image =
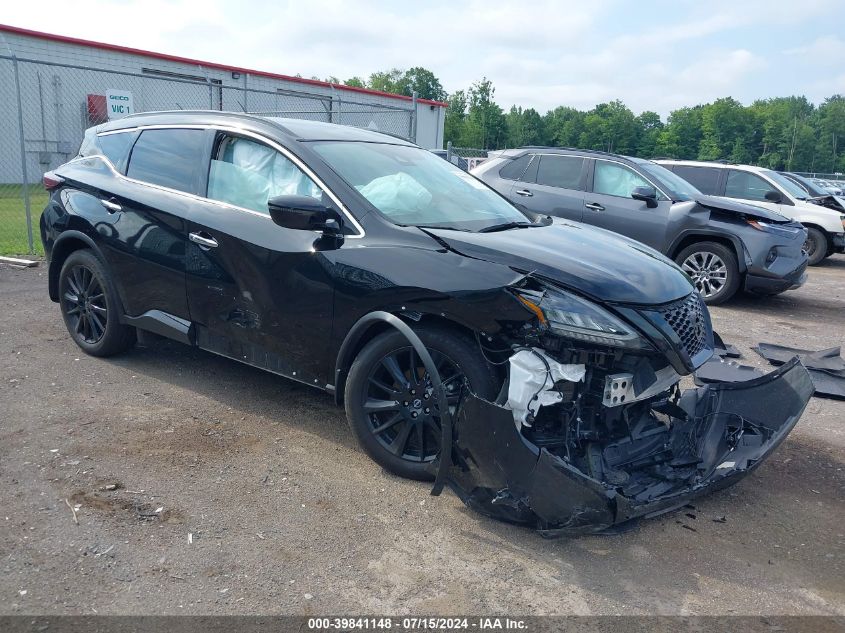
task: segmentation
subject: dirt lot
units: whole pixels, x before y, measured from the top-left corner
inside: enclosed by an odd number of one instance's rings
[[[797,428],[766,464],[734,488],[696,502],[696,507],[652,520],[625,535],[546,541],[529,530],[494,522],[468,511],[452,493],[430,498],[428,486],[388,475],[356,449],[343,414],[326,394],[200,351],[165,342],[107,361],[84,356],[67,337],[57,307],[46,297],[46,268],[20,270],[0,266],[0,295],[5,306],[0,331],[0,613],[313,614],[335,613],[554,614],[845,614],[845,402],[813,398]],[[764,366],[749,347],[760,340],[817,349],[845,343],[845,257],[837,256],[813,271],[805,287],[771,299],[742,298],[728,307],[712,309],[716,329],[744,352],[745,362]],[[77,525],[69,505],[80,505]]]

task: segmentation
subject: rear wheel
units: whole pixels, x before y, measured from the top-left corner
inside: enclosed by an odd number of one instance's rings
[[[736,256],[732,251],[723,245],[715,242],[699,242],[689,246],[678,254],[676,261],[690,277],[707,305],[717,305],[725,302],[735,295],[740,286],[740,277]]]
[[[345,406],[349,424],[363,450],[375,461],[393,474],[412,479],[429,480],[428,464],[436,458],[440,449],[440,418],[435,404],[437,397],[433,390],[430,378],[418,355],[400,332],[390,331],[376,337],[361,350],[350,370],[345,389]],[[476,394],[486,399],[495,398],[497,380],[493,368],[486,362],[472,339],[445,329],[418,327],[415,331],[431,354],[445,389],[450,410],[453,414],[464,382]]]
[[[89,250],[78,250],[70,254],[62,266],[59,278],[59,300],[61,312],[67,328],[75,343],[87,353],[94,356],[109,356],[125,351],[135,343],[135,329],[120,323],[119,301],[109,274],[99,259]]]
[[[808,265],[812,266],[820,263],[826,256],[828,252],[828,242],[826,236],[821,230],[814,227],[807,227],[807,237],[803,248],[808,256]]]

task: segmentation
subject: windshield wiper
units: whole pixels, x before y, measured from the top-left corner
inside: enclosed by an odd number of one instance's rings
[[[527,228],[531,227],[544,226],[543,224],[521,221],[511,221],[509,222],[492,225],[479,230],[478,233],[484,233],[495,232],[513,229],[514,228]]]

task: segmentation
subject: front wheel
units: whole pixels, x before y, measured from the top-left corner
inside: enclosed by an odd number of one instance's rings
[[[713,242],[700,242],[688,246],[677,255],[676,261],[690,277],[707,305],[718,305],[727,301],[735,295],[740,286],[740,275],[736,255],[729,249],[721,244]]]
[[[824,233],[820,230],[814,227],[807,227],[807,237],[803,248],[808,257],[808,265],[813,266],[819,264],[826,256],[828,252],[828,242]]]
[[[411,479],[430,480],[429,464],[437,457],[440,449],[440,420],[435,403],[437,398],[428,375],[418,355],[404,336],[397,331],[389,331],[376,337],[361,350],[351,367],[345,388],[345,405],[348,422],[361,447],[375,461],[394,474]],[[484,359],[476,343],[469,337],[449,330],[431,327],[416,327],[415,331],[431,355],[445,388],[450,411],[454,413],[462,386],[465,382],[470,390],[486,399],[493,399],[497,391],[497,378],[494,370]]]

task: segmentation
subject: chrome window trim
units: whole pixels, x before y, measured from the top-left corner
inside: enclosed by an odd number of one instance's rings
[[[580,160],[584,163],[590,158],[586,156],[579,156],[575,154],[567,154],[551,152],[531,152],[532,160],[527,167],[523,175],[527,172],[535,158],[538,159],[543,156],[548,156],[577,159]],[[548,185],[535,182],[530,184],[557,189],[573,191],[578,191],[582,193],[589,193],[585,190],[577,189],[570,189],[566,187],[560,187],[553,185]],[[520,180],[519,182],[526,182]]]
[[[97,133],[97,137],[115,134],[155,129],[195,129],[206,130],[210,129],[251,138],[263,143],[285,156],[318,185],[341,210],[343,214],[358,233],[351,235],[343,235],[347,239],[359,239],[365,236],[364,229],[340,199],[308,166],[289,150],[277,142],[262,135],[239,127],[207,124],[187,124],[160,124],[140,125]],[[131,178],[118,172],[107,158],[99,154],[80,158],[90,158],[96,156],[102,158],[117,176],[131,182],[153,187],[165,191],[188,196],[198,200],[212,202],[227,208],[249,213],[272,220],[268,214],[266,214],[202,196]]]
[[[667,195],[653,180],[645,175],[634,167],[621,161],[602,157],[589,157],[596,161],[601,161],[614,163],[630,169],[635,173],[648,182],[663,196],[666,201],[672,201],[671,196]],[[598,192],[593,191],[588,193],[595,193],[598,195],[608,195],[612,197],[618,197],[624,199],[630,199],[630,196],[614,196],[611,194],[598,193]],[[595,170],[594,173],[593,183],[591,183],[591,188],[594,188]]]

